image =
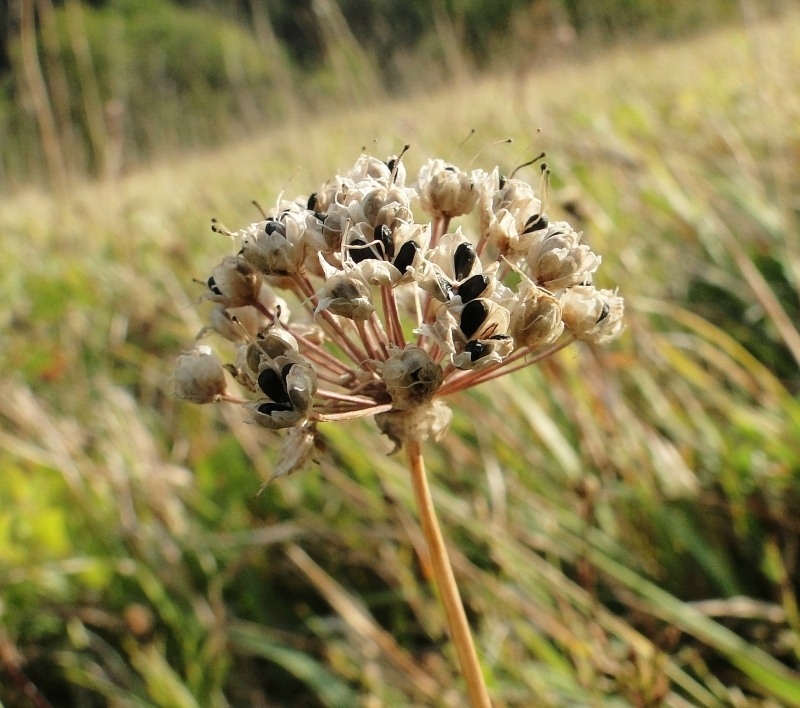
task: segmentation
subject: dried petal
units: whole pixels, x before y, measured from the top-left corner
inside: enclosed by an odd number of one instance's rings
[[[440,399],[435,399],[430,403],[405,410],[393,410],[375,415],[375,420],[382,433],[386,434],[395,445],[390,454],[394,453],[406,442],[426,440],[431,437],[437,441],[446,433],[452,418],[452,412]]]

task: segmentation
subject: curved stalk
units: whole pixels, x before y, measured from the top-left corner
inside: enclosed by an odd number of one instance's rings
[[[406,449],[410,472],[421,524],[428,548],[435,579],[445,612],[449,632],[456,649],[461,670],[466,682],[470,703],[473,708],[491,708],[491,703],[470,631],[463,605],[446,549],[434,507],[422,457],[421,444],[417,441],[407,441]]]

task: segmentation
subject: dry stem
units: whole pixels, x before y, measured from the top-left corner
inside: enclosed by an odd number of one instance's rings
[[[456,648],[460,667],[466,682],[470,703],[473,708],[491,708],[491,704],[470,631],[460,594],[456,583],[434,507],[424,465],[420,441],[406,441],[406,448],[412,482],[423,531],[427,544],[436,584],[440,594],[452,640]]]

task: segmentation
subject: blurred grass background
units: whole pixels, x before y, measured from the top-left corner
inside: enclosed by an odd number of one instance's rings
[[[368,421],[322,427],[328,449],[315,467],[254,494],[271,469],[276,438],[243,423],[239,410],[176,403],[167,386],[174,360],[203,325],[197,285],[229,245],[208,229],[211,216],[235,227],[255,219],[252,198],[269,205],[279,191],[308,192],[354,161],[363,145],[383,156],[410,142],[409,171],[439,154],[464,166],[482,146],[510,135],[515,143],[487,148],[475,163],[509,170],[544,148],[554,175],[553,216],[568,218],[603,257],[602,286],[618,285],[628,304],[627,333],[610,349],[573,348],[547,363],[454,398],[454,427],[442,443],[425,447],[434,490],[494,701],[499,706],[800,706],[798,576],[800,497],[800,240],[800,14],[788,3],[554,2],[362,3],[102,2],[23,0],[6,5],[0,121],[0,281],[5,304],[0,310],[0,701],[9,706],[338,706],[461,705],[463,692],[436,597],[414,551],[422,543],[403,466]]]

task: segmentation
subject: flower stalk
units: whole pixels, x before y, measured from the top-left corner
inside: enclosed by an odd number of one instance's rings
[[[445,613],[450,636],[456,650],[461,671],[466,683],[470,703],[473,708],[491,708],[491,703],[461,598],[438,521],[427,478],[420,441],[408,441],[405,445],[411,480],[421,524],[428,550],[436,584]]]

